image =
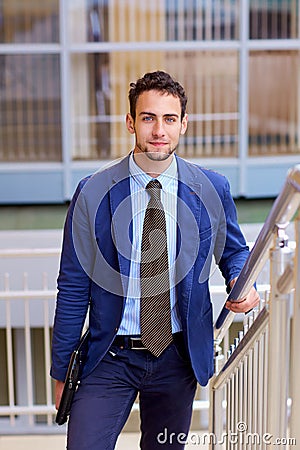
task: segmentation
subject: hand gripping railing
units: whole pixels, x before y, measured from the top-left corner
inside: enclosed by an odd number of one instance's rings
[[[293,217],[300,205],[300,163],[289,170],[287,176],[286,180],[281,192],[274,203],[272,208],[247,259],[243,268],[226,300],[237,300],[247,295],[264,265],[269,257],[269,253],[276,228],[285,229]],[[233,320],[235,313],[230,311],[224,306],[217,319],[214,328],[214,337],[215,341],[220,343]]]

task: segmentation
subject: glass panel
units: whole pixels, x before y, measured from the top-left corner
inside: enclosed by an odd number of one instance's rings
[[[144,75],[145,72],[161,69],[169,72],[184,85],[189,99],[188,105],[189,125],[187,134],[181,141],[178,153],[184,156],[196,157],[237,156],[238,136],[238,59],[237,52],[215,52],[147,52],[146,58],[141,58],[141,52],[118,52],[91,55],[76,54],[72,55],[71,108],[73,115],[73,159],[116,158],[129,152],[133,146],[133,140],[125,125],[125,116],[129,108],[128,101],[129,83]]]
[[[207,52],[195,52],[169,53],[166,57],[166,69],[182,82],[188,95],[188,104],[189,124],[187,132],[183,140],[184,145],[179,146],[178,154],[189,157],[236,157],[238,153],[238,53],[231,51],[225,52],[219,51]]]
[[[0,161],[61,161],[61,121],[60,76],[59,55],[27,55],[0,55],[0,108],[1,112],[0,121]]]
[[[96,42],[107,41],[114,42],[156,41],[165,40],[165,27],[164,4],[161,0],[144,1],[136,0],[127,1],[121,0],[77,0],[76,2],[69,0],[70,14],[70,37],[72,42]]]
[[[299,153],[299,120],[300,104],[298,99],[299,93],[299,56],[298,52],[288,51],[258,51],[250,53],[249,74],[249,151],[251,156],[287,154]]]
[[[192,0],[153,0],[149,1],[133,0],[128,1],[120,0],[69,0],[70,16],[70,37],[72,42],[97,42],[101,41],[120,42],[174,41],[199,40],[224,40],[237,39],[238,35],[239,1],[235,0],[215,0],[211,1],[203,0],[198,1]]]
[[[2,0],[0,3],[0,43],[52,43],[59,42],[59,0],[49,0],[45,1],[29,0]]]
[[[297,38],[299,33],[299,25],[298,21],[299,13],[299,0],[252,0],[249,2],[250,6],[250,38],[255,39],[278,39]]]
[[[77,160],[107,158],[110,156],[110,124],[113,119],[110,115],[111,111],[111,98],[109,80],[109,54],[73,54],[71,60],[71,72],[72,76],[71,83],[71,92],[70,99],[71,103],[72,123],[73,159]]]
[[[239,0],[214,0],[210,1],[204,0],[197,1],[193,0],[166,0],[166,8],[165,13],[166,17],[167,39],[173,41],[184,40],[229,40],[238,38]]]

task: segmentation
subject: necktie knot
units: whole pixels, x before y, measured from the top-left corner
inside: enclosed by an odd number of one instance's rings
[[[158,201],[160,201],[160,197],[162,186],[160,182],[157,179],[153,179],[147,184],[146,189],[149,193],[152,199]]]

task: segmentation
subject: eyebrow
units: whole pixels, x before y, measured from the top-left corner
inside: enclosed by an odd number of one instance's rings
[[[146,115],[147,115],[151,116],[156,117],[156,114],[155,114],[151,112],[143,111],[139,113],[139,116]],[[163,117],[175,117],[179,118],[179,115],[175,113],[166,113],[168,114],[164,114]]]

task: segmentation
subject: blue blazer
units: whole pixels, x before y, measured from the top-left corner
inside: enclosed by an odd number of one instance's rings
[[[87,313],[89,322],[90,336],[88,353],[82,376],[86,377],[97,365],[109,348],[118,330],[122,317],[126,296],[130,266],[130,251],[132,232],[129,169],[129,157],[127,156],[109,167],[80,182],[70,205],[65,223],[63,244],[58,282],[58,292],[52,344],[52,358],[51,377],[64,381],[71,353],[79,340]],[[238,275],[248,255],[248,248],[238,225],[235,207],[227,179],[218,173],[200,167],[176,156],[178,171],[176,285],[177,302],[185,341],[196,378],[201,385],[206,385],[213,372],[213,330],[212,307],[208,285],[211,262],[214,256],[227,284]]]

